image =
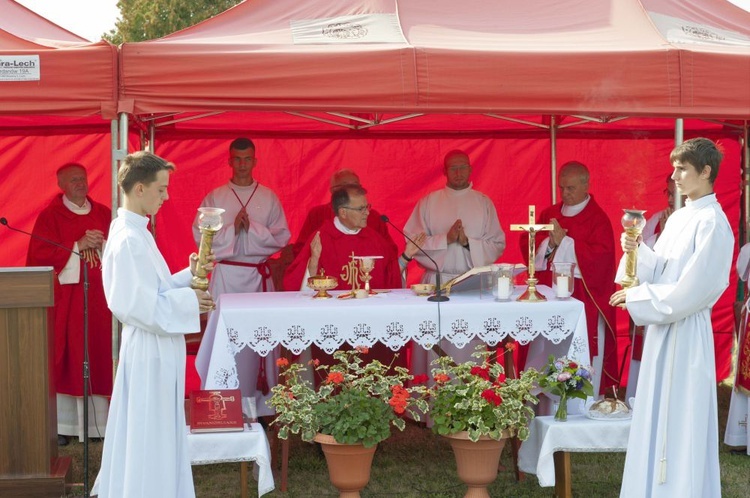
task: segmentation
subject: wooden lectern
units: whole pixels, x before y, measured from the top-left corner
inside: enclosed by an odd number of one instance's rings
[[[0,497],[59,497],[65,495],[65,487],[71,476],[70,457],[58,457],[56,398],[54,385],[50,379],[54,355],[53,328],[54,272],[51,267],[30,268],[0,268],[0,404],[0,435],[3,441],[0,445]]]

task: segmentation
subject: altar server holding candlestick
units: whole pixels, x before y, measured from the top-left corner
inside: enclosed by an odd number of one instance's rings
[[[615,291],[609,300],[612,306],[624,305],[636,325],[647,325],[644,347],[620,496],[626,498],[637,496],[710,498],[721,496],[721,488],[718,449],[718,429],[714,347],[710,311],[728,285],[734,242],[732,230],[713,190],[722,156],[715,144],[706,138],[694,138],[676,147],[670,155],[675,183],[679,192],[687,196],[686,206],[672,213],[653,250],[626,232],[620,237],[623,252],[638,251],[637,274],[640,285]],[[618,271],[618,277],[624,273],[626,254]]]

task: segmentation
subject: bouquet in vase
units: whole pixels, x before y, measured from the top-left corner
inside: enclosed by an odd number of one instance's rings
[[[588,396],[593,396],[593,387],[591,382],[592,374],[592,366],[584,366],[566,357],[556,358],[550,354],[548,363],[539,375],[538,384],[547,393],[559,396],[559,404],[555,414],[555,419],[561,421],[567,420],[567,402],[569,398],[577,398],[585,400]]]

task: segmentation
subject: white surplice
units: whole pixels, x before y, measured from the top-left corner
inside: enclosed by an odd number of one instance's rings
[[[638,277],[642,284],[626,292],[627,309],[635,324],[647,326],[640,374],[620,496],[624,498],[675,497],[713,498],[721,495],[718,450],[718,429],[715,366],[711,308],[728,286],[734,240],[731,228],[713,193],[691,202],[670,217],[653,250],[643,243],[638,248]],[[623,256],[616,281],[625,273]]]
[[[428,194],[418,202],[404,228],[404,232],[413,238],[423,231],[427,236],[422,248],[435,260],[440,270],[442,284],[474,267],[492,264],[502,255],[506,244],[505,235],[500,224],[495,206],[489,197],[473,189],[471,185],[466,189],[456,190],[446,187]],[[470,357],[480,340],[474,340],[461,349],[442,339],[440,344],[444,351],[458,362],[476,360]],[[411,364],[413,375],[429,373],[429,363],[436,355],[417,346],[412,352]],[[457,243],[447,244],[447,233],[457,219],[461,219],[469,244],[468,250]],[[435,266],[423,253],[417,252],[414,258],[425,271],[421,281],[425,283],[436,283]]]
[[[200,207],[218,207],[226,210],[222,215],[223,227],[213,238],[212,250],[218,261],[224,260],[254,264],[263,263],[272,255],[287,245],[290,239],[290,233],[282,206],[276,194],[270,189],[256,182],[248,186],[239,186],[229,182],[208,193]],[[244,359],[238,363],[241,367],[240,376],[243,397],[255,397],[258,416],[268,416],[276,413],[267,403],[272,393],[263,394],[256,389],[260,361],[264,362],[267,382],[269,389],[276,385],[276,359],[280,357],[280,348],[276,349],[264,359],[250,349],[240,352]],[[224,293],[245,293],[262,291],[262,277],[257,268],[222,264],[217,264],[210,277],[209,291],[216,301]],[[233,222],[244,204],[250,220],[249,230],[237,234]],[[193,227],[194,238],[199,245],[201,236],[196,215]],[[274,291],[274,285],[269,277],[266,281],[267,291]]]
[[[731,395],[727,421],[724,439],[724,443],[730,446],[741,447],[746,447],[746,453],[750,456],[750,430],[747,429],[750,422],[750,397],[737,389],[733,389]],[[746,285],[750,284],[750,242],[742,247],[738,256],[736,264],[736,270],[740,279],[744,281]],[[745,303],[744,305],[747,309],[750,305],[750,286],[746,290]],[[746,331],[741,327],[739,331],[740,336]]]
[[[184,399],[185,377],[185,335],[200,330],[198,301],[194,291],[189,288],[191,275],[189,268],[172,275],[147,227],[148,218],[120,208],[116,219],[112,222],[103,257],[103,277],[105,294],[110,310],[123,325],[120,361],[116,375],[105,438],[100,472],[91,493],[101,498],[116,497],[189,498],[195,497],[185,429]]]

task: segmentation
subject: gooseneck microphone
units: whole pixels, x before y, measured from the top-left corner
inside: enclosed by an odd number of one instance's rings
[[[436,291],[435,295],[429,297],[427,301],[436,302],[442,302],[449,301],[448,297],[442,295],[440,272],[438,265],[432,257],[426,252],[417,243],[394,224],[390,220],[388,216],[383,214],[380,219],[391,226],[400,234],[417,247],[418,250],[428,258],[430,262],[434,265],[436,274]]]
[[[88,350],[88,291],[89,287],[88,270],[88,265],[81,253],[52,240],[11,226],[5,217],[0,217],[0,223],[10,229],[64,250],[75,255],[81,259],[81,263],[83,267],[84,292],[83,341],[84,350],[83,365],[83,428],[84,438],[83,445],[84,453],[83,458],[84,470],[83,474],[84,486],[84,496],[88,496],[89,488],[88,470],[89,456],[89,426],[88,422],[89,418],[89,412],[88,387],[90,383],[89,357]]]

